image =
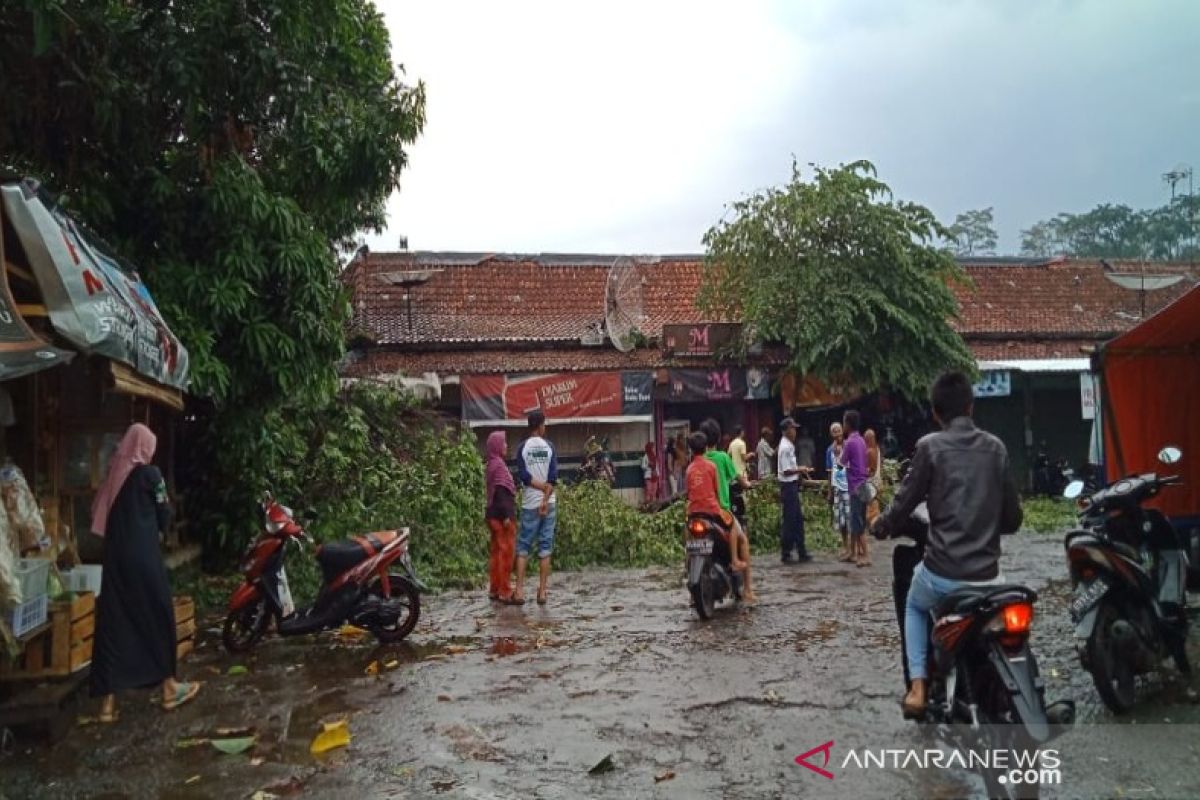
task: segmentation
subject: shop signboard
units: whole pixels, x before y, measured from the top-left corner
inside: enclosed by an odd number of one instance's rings
[[[770,397],[770,379],[766,372],[760,369],[747,370],[740,367],[716,366],[707,368],[665,370],[666,380],[656,388],[656,398],[666,402],[706,402],[732,400],[765,399]]]
[[[1007,370],[982,370],[980,381],[973,385],[973,393],[976,398],[1003,397],[1011,396],[1011,373]]]
[[[52,325],[65,339],[82,350],[128,364],[143,375],[165,385],[185,390],[188,382],[188,353],[166,324],[145,285],[136,274],[121,268],[93,237],[83,231],[70,217],[44,198],[30,181],[5,184],[2,188],[4,210],[18,236],[43,295]]]
[[[469,422],[523,421],[532,410],[540,409],[549,420],[646,417],[652,414],[652,375],[648,372],[574,372],[549,374],[462,376],[463,419]]]
[[[726,353],[736,345],[742,336],[742,323],[698,323],[696,324],[664,325],[662,338],[664,353],[669,356],[705,356],[710,357]]]

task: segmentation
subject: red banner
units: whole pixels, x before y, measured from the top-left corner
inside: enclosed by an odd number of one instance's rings
[[[523,376],[463,376],[461,383],[464,417],[467,421],[520,420],[533,410],[540,409],[550,420],[586,417],[617,417],[650,414],[650,373],[591,372],[587,373],[564,373]]]

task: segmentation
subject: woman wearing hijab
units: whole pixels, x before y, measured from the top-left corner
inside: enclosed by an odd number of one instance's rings
[[[509,604],[517,604],[513,597],[513,589],[510,579],[513,569],[516,531],[515,520],[515,483],[506,463],[507,447],[506,434],[502,431],[495,431],[489,435],[486,445],[488,459],[486,467],[486,520],[491,534],[489,566],[489,596],[491,600]]]
[[[107,475],[92,504],[92,531],[104,538],[103,589],[97,600],[93,650],[90,678],[92,695],[102,697],[101,722],[114,722],[118,718],[114,693],[133,688],[161,687],[163,708],[169,711],[193,699],[200,689],[200,683],[176,681],[176,629],[168,575],[160,552],[160,538],[171,518],[164,479],[158,469],[150,463],[156,449],[156,437],[145,425],[135,424],[129,428],[109,463]]]
[[[645,452],[641,464],[644,481],[644,501],[649,502],[657,500],[659,496],[659,485],[660,479],[658,454],[654,442],[648,442],[645,446]]]

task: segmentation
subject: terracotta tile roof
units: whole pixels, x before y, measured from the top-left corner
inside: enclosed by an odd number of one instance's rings
[[[482,372],[639,368],[663,365],[657,347],[622,355],[607,345],[585,349],[578,344],[591,325],[602,320],[605,284],[614,256],[417,253],[364,253],[355,258],[342,276],[353,292],[355,331],[383,350],[416,351],[408,355],[373,353],[380,371],[392,372],[392,365],[413,371]],[[1136,273],[1141,265],[1078,260],[1034,261],[1019,259],[972,260],[963,263],[974,284],[957,290],[962,315],[953,323],[980,358],[1079,358],[1079,346],[1106,339],[1139,321],[1140,292],[1120,287],[1105,277],[1107,273]],[[664,324],[698,322],[704,319],[694,305],[702,278],[702,255],[660,256],[658,262],[642,266],[646,334],[657,335]],[[1200,264],[1148,264],[1149,274],[1179,274],[1184,278],[1173,287],[1145,292],[1147,315],[1182,295],[1200,280]],[[411,328],[404,288],[394,282],[412,277],[421,272],[427,280],[411,287]],[[456,351],[474,343],[515,347],[467,352]],[[363,375],[361,364],[346,368]],[[574,345],[566,350],[546,346]],[[455,352],[428,353],[449,348]]]

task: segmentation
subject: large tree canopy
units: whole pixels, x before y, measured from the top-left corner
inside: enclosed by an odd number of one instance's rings
[[[192,353],[193,393],[209,401],[207,471],[215,492],[246,491],[270,469],[271,441],[265,413],[282,404],[315,405],[331,396],[348,308],[338,277],[338,253],[360,229],[382,226],[385,203],[407,161],[405,150],[424,126],[424,87],[407,87],[398,80],[383,19],[368,0],[195,0],[130,4],[121,0],[0,0],[0,71],[4,86],[0,123],[0,158],[9,169],[35,175],[142,272],[169,321]]]
[[[1182,195],[1155,209],[1136,210],[1126,205],[1102,204],[1081,214],[1061,213],[1050,219],[1041,221],[1022,231],[1022,254],[1033,256],[1065,255],[1083,258],[1193,260],[1200,257],[1200,196]]]
[[[995,254],[998,237],[994,227],[993,208],[989,207],[985,209],[967,211],[957,215],[954,222],[947,229],[956,255],[965,257]]]
[[[701,305],[709,313],[743,319],[760,340],[781,342],[791,349],[791,369],[829,381],[849,381],[871,388],[890,386],[913,398],[924,396],[932,379],[946,368],[974,369],[970,351],[949,323],[958,312],[951,282],[967,280],[950,254],[933,244],[949,235],[926,207],[895,199],[869,162],[861,161],[834,169],[815,167],[812,181],[805,181],[795,164],[791,182],[733,203],[730,215],[707,232],[704,240],[708,253]]]

